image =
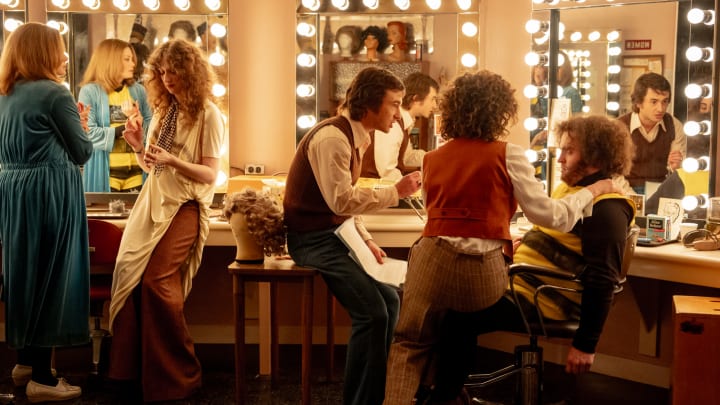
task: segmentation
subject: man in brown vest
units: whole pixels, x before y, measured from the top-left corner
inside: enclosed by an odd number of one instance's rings
[[[413,172],[403,177],[392,187],[377,189],[356,187],[363,156],[370,142],[370,131],[378,130],[387,132],[399,116],[404,87],[401,81],[387,70],[370,67],[359,72],[349,87],[338,115],[319,123],[305,135],[299,144],[287,177],[285,195],[283,201],[289,253],[297,264],[318,269],[329,289],[348,312],[352,320],[352,329],[347,352],[343,405],[379,405],[383,402],[387,357],[399,311],[399,297],[395,288],[374,280],[348,255],[348,249],[334,232],[346,220],[353,218],[358,232],[370,249],[378,262],[382,263],[385,252],[374,242],[364,226],[360,215],[396,205],[399,200],[415,193],[420,187],[420,172]]]
[[[628,126],[636,152],[631,172],[626,177],[632,188],[639,194],[646,194],[645,186],[647,182],[662,183],[669,172],[680,167],[686,153],[687,145],[687,139],[683,129],[682,123],[666,111],[671,99],[671,85],[663,76],[651,71],[640,76],[636,81],[631,95],[632,107],[632,112],[617,118]]]

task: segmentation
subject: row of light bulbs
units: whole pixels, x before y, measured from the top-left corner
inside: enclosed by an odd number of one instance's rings
[[[321,0],[302,0],[302,6],[311,11],[318,11],[321,6]],[[348,9],[350,5],[350,0],[330,0],[333,7],[340,11],[344,11]],[[411,0],[393,0],[393,4],[401,11],[405,11],[409,9],[411,5]],[[380,0],[362,0],[362,4],[367,8],[371,10],[376,10],[380,4]],[[442,0],[425,0],[426,6],[431,10],[438,10],[442,5]],[[472,4],[472,0],[456,0],[456,3],[459,8],[464,11],[468,11]]]
[[[121,11],[126,11],[131,7],[131,0],[112,0],[112,5]],[[83,6],[91,10],[98,10],[102,4],[102,0],[80,0]],[[190,9],[191,4],[191,0],[173,0],[173,3],[178,10],[182,11],[186,11]],[[143,5],[150,11],[157,11],[160,6],[160,0],[142,0]],[[212,11],[218,11],[221,6],[221,0],[204,0],[204,3],[207,8]],[[55,6],[63,10],[68,9],[71,5],[71,0],[51,0],[51,3]],[[7,0],[0,0],[1,1],[9,1]]]

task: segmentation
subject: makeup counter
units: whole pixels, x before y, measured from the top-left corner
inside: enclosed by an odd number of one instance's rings
[[[628,279],[623,292],[617,295],[599,344],[593,371],[600,373],[662,387],[669,387],[673,352],[672,295],[720,297],[720,251],[697,251],[677,243],[654,247],[637,247],[632,260]],[[193,281],[193,288],[187,300],[185,310],[190,331],[196,343],[232,343],[234,338],[231,277],[226,268],[235,258],[235,241],[229,224],[220,215],[223,194],[218,193],[200,271]],[[385,209],[363,217],[366,227],[376,241],[391,257],[406,258],[410,246],[420,237],[424,224],[416,211],[405,202],[402,207]],[[269,312],[269,287],[265,285],[248,286],[246,296],[246,343],[260,345],[262,375],[269,370],[268,352],[269,322],[266,316]],[[299,344],[300,320],[295,309],[301,298],[299,289],[292,285],[279,285],[279,338],[281,344]],[[319,276],[315,281],[313,344],[324,344],[326,335],[326,287]],[[479,336],[479,345],[512,353],[515,345],[527,343],[527,336],[502,331]],[[548,362],[564,363],[568,345],[567,341],[553,339],[541,342]],[[345,344],[350,332],[350,319],[338,304],[335,319],[335,343]],[[89,203],[87,216],[100,218],[124,228],[127,215],[111,214],[99,204]],[[0,313],[0,338],[4,338],[4,314]],[[519,235],[522,231],[513,223],[512,232]]]

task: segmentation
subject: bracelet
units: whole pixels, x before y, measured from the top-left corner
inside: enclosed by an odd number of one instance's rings
[[[140,151],[134,151],[134,150],[132,151],[136,154],[139,154],[143,153],[143,149],[138,150]]]

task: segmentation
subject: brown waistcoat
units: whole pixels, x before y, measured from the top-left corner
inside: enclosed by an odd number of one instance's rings
[[[360,175],[361,161],[358,150],[354,144],[354,139],[350,123],[344,116],[335,116],[321,122],[312,129],[303,137],[298,146],[287,176],[285,194],[283,199],[284,215],[285,224],[289,232],[307,232],[328,229],[338,225],[350,217],[334,214],[325,201],[321,193],[308,159],[308,146],[311,140],[320,128],[330,125],[335,126],[347,137],[352,151],[348,169],[351,171],[352,184],[356,183]]]
[[[671,145],[675,137],[675,128],[672,116],[666,113],[663,118],[663,122],[666,130],[660,127],[657,136],[653,142],[648,142],[646,138],[641,134],[639,128],[631,133],[631,138],[635,148],[635,154],[630,174],[626,178],[631,186],[637,186],[644,185],[645,181],[662,182],[666,177],[668,172],[667,167],[667,161]],[[618,119],[629,127],[632,113],[629,113],[622,116]]]
[[[506,165],[506,142],[489,142],[473,139],[457,138],[448,142],[436,150],[426,154],[423,161],[423,182],[426,193],[425,205],[428,213],[428,219],[422,236],[450,236],[510,240],[509,223],[518,206],[513,194],[513,187]]]

